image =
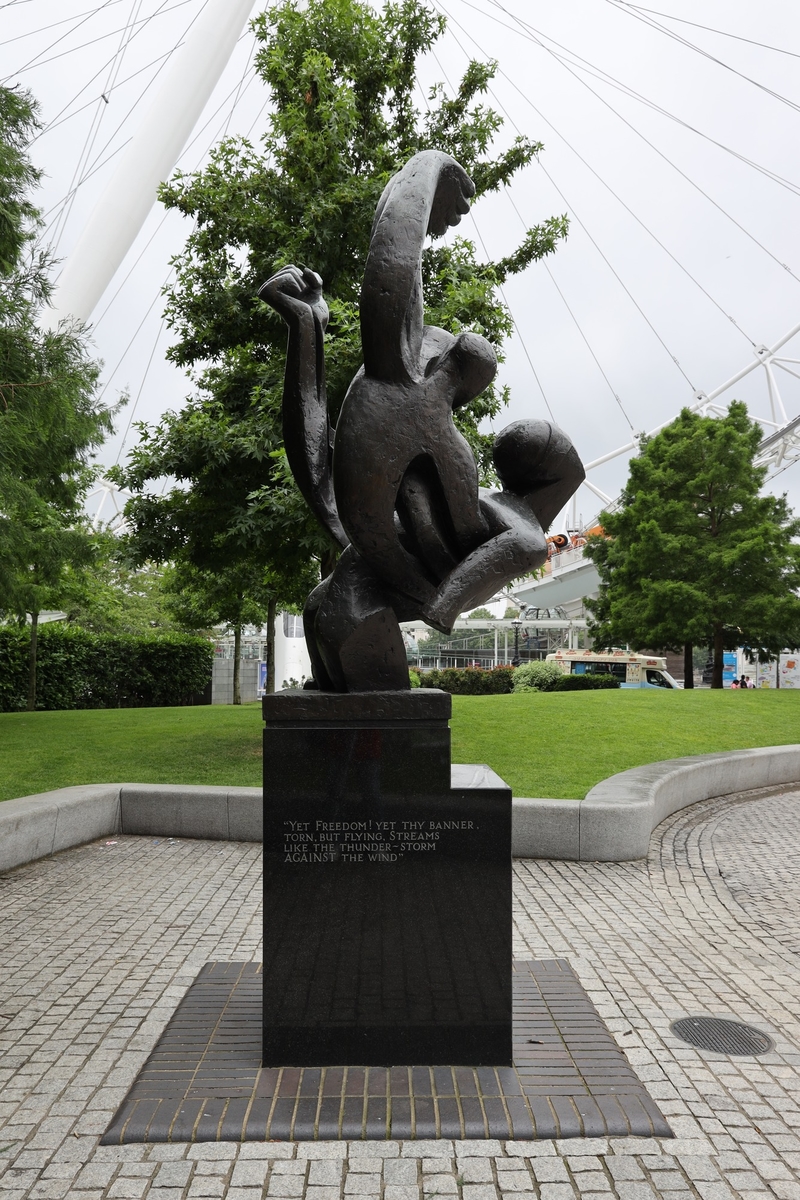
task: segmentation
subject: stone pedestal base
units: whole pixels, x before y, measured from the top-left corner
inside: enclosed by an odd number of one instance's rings
[[[487,767],[450,767],[449,694],[424,689],[403,693],[330,694],[286,691],[264,699],[264,1066],[386,1065],[511,1065],[511,792]]]

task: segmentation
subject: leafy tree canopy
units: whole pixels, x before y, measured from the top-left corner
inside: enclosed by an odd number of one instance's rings
[[[89,460],[111,429],[113,413],[101,406],[96,394],[99,364],[91,359],[85,335],[79,328],[64,326],[53,332],[42,328],[38,317],[50,293],[48,254],[34,246],[42,219],[29,194],[40,178],[26,151],[38,123],[36,103],[22,90],[0,87],[0,615],[32,620],[29,708],[35,705],[36,623],[40,609],[58,606],[65,571],[70,564],[79,568],[93,556],[92,536],[83,514],[83,499],[96,474]]]
[[[489,150],[502,119],[480,100],[496,68],[471,62],[454,97],[435,87],[422,116],[414,106],[417,60],[441,36],[445,21],[419,0],[400,0],[377,11],[365,0],[281,0],[255,20],[257,70],[268,90],[271,108],[260,146],[241,136],[221,141],[204,171],[176,177],[161,189],[162,202],[194,222],[183,251],[175,258],[176,282],[167,292],[166,316],[175,338],[168,357],[188,370],[197,390],[180,413],[168,413],[156,428],[140,427],[141,441],[118,478],[138,494],[127,508],[133,531],[127,546],[135,561],[184,558],[202,572],[243,563],[265,563],[283,604],[312,556],[329,571],[333,549],[309,513],[288,472],[283,451],[280,414],[286,341],[285,324],[257,295],[258,288],[275,270],[288,263],[312,266],[322,277],[331,314],[326,340],[328,396],[333,418],[361,361],[358,298],[375,207],[387,179],[416,151],[432,147],[452,153],[475,179],[478,196],[501,187],[540,151],[540,145],[519,136],[505,152],[493,157]],[[512,325],[495,289],[506,277],[553,250],[567,229],[566,217],[556,217],[530,230],[514,253],[494,264],[478,261],[473,243],[463,237],[428,249],[424,265],[428,320],[456,333],[469,328],[485,335],[499,350]],[[491,388],[460,415],[462,426],[487,468],[487,444],[478,432],[478,421],[497,412],[505,396]],[[173,476],[179,484],[164,497],[146,494],[148,481]]]
[[[629,480],[617,509],[600,514],[606,537],[592,539],[587,550],[597,565],[601,582],[598,599],[585,602],[594,616],[590,626],[596,647],[630,644],[635,649],[677,649],[694,643],[714,647],[714,686],[722,686],[722,651],[744,645],[766,657],[800,644],[800,547],[793,541],[800,529],[784,498],[759,494],[767,472],[754,464],[762,433],[741,402],[733,402],[724,418],[704,417],[685,409],[673,423],[644,445],[640,456],[631,460]]]

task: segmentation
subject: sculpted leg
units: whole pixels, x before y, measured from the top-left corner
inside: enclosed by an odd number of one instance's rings
[[[541,566],[547,557],[547,544],[541,527],[524,498],[505,493],[485,493],[480,500],[484,515],[493,534],[453,569],[443,581],[434,598],[422,610],[423,620],[448,634],[461,613],[484,603],[513,580]]]
[[[367,564],[351,548],[347,548],[329,579],[321,586],[326,589],[313,621],[313,642],[318,651],[331,686],[322,690],[351,691],[405,690],[409,688],[407,657],[397,618],[386,593]]]
[[[309,594],[304,608],[303,619],[305,638],[311,662],[313,678],[320,691],[336,691],[337,687],[331,678],[326,667],[316,639],[315,627],[318,611],[327,594],[331,576],[329,576]]]
[[[435,596],[422,610],[423,618],[438,629],[449,632],[460,613],[482,603],[513,580],[533,570],[545,561],[547,549],[544,532],[578,487],[585,473],[572,443],[558,427],[546,421],[521,421],[509,426],[498,435],[493,452],[496,468],[504,486],[503,492],[482,494],[481,505],[491,536],[464,558],[443,580]]]

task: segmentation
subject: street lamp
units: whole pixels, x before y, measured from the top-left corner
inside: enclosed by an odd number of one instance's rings
[[[522,625],[522,620],[518,617],[511,620],[512,625],[514,629],[514,656],[512,659],[512,666],[516,668],[520,665],[519,646],[519,639],[520,629]]]

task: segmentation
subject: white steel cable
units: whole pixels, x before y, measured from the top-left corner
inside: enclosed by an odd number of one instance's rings
[[[98,10],[96,6],[94,9],[85,11],[57,21],[55,21],[43,26],[38,26],[21,34],[16,35],[12,37],[4,39],[4,45],[8,45],[13,42],[38,35],[60,25],[68,23],[85,15],[95,15]],[[123,0],[107,0],[106,8],[123,2]],[[0,4],[0,9],[7,6]]]
[[[113,0],[106,0],[95,9],[88,11],[72,28],[62,34],[44,50],[40,51],[31,59],[20,67],[14,74],[17,74],[39,65],[44,65],[39,61],[42,55],[47,53],[62,41],[69,36],[99,12],[107,7]],[[8,76],[3,81],[4,83],[13,76]]]
[[[555,416],[524,338],[517,322],[510,304],[507,299],[502,285],[498,284],[496,286],[502,301],[510,317],[515,333],[524,353],[546,408],[552,420],[555,421]],[[487,262],[492,261],[475,217],[474,210],[470,208],[470,215],[475,232],[481,244]],[[432,50],[431,52],[452,92],[456,91],[449,79],[436,53]],[[426,106],[430,113],[430,107],[421,87]]]
[[[99,101],[73,175],[67,195],[50,233],[50,242],[53,253],[57,254],[61,238],[73,207],[77,190],[86,177],[95,172],[88,165],[88,161],[98,135],[105,111],[109,106],[108,94],[119,72],[136,17],[141,9],[143,0],[134,0],[131,11],[131,18],[123,30],[116,56],[110,68],[100,101]]]
[[[629,5],[622,3],[618,0],[605,0],[613,7],[673,40],[735,75],[785,105],[796,111],[800,112],[800,104],[779,93],[757,80],[747,75],[675,32],[663,26],[658,22]]]
[[[94,98],[67,116],[63,116],[78,98],[103,72],[115,60],[112,55],[75,94],[72,98],[31,140],[32,145],[52,130],[95,102]],[[116,84],[116,88],[120,87],[157,63],[169,58],[183,44],[179,42],[170,50],[158,56]],[[152,20],[164,11],[168,0],[163,0],[156,12],[152,14],[148,20]],[[147,27],[146,21],[131,36],[131,42]],[[200,11],[191,22],[189,28],[202,13],[209,0],[203,0],[203,5]],[[191,0],[181,0],[177,7]]]
[[[485,0],[494,5],[516,22],[516,26],[508,25],[493,14],[486,12],[470,0],[461,0],[464,4],[493,22],[516,33],[523,29],[522,35],[543,49],[548,49],[538,39],[550,42],[569,57],[571,65],[644,105],[723,151],[767,178],[799,196],[800,185],[782,176],[729,146],[717,140],[610,74],[548,35],[530,25],[511,13],[495,0]],[[560,55],[553,51],[548,51],[560,61]]]
[[[30,70],[49,64],[71,54],[87,48],[125,31],[130,28],[130,23],[123,27],[109,31],[90,40],[68,48],[49,58],[38,60],[34,60],[20,68],[19,71]],[[163,3],[156,12],[134,23],[135,24],[146,25],[157,16],[171,12],[189,3],[193,4],[194,0],[179,0],[167,8]],[[114,3],[118,0],[106,0],[106,4]],[[67,37],[72,30],[62,36]],[[105,3],[101,8],[106,7]],[[12,78],[8,75],[7,79]]]
[[[686,374],[677,357],[672,352],[600,247],[584,223],[579,217],[563,192],[556,183],[537,155],[536,162],[572,214],[576,221],[593,245],[648,326],[692,390],[696,390],[693,383]],[[487,91],[517,134],[521,136],[521,130],[494,90],[489,86]],[[508,186],[504,185],[505,193],[523,226],[527,231],[527,225],[515,202]],[[451,34],[465,57],[469,57],[458,39]],[[433,54],[442,70],[438,57]]]
[[[740,326],[732,315],[726,311],[704,286],[694,277],[688,269],[664,244],[637,213],[628,205],[576,148],[555,126],[532,101],[524,89],[520,88],[502,68],[498,68],[498,73],[519,95],[568,148],[671,260],[753,347],[757,344]],[[486,53],[480,45],[456,18],[450,15],[441,0],[435,1],[452,23],[456,25],[475,46],[480,54]]]
[[[774,254],[747,229],[662,151],[653,142],[589,85],[562,56],[553,51],[535,36],[531,36],[531,40],[552,57],[578,82],[584,87],[666,163],[670,166],[691,186],[730,221],[750,240],[793,278],[797,283],[800,279],[789,266]],[[498,0],[488,1],[511,16],[518,25],[529,30],[533,28],[512,14],[508,14]],[[461,0],[470,7],[476,8],[469,0]],[[615,0],[606,0],[611,4]]]
[[[683,18],[656,10],[648,9],[643,6],[631,3],[626,0],[619,0],[627,7],[656,16],[660,16],[675,22],[688,25],[722,36],[736,40],[764,49],[796,58],[800,58],[800,54],[782,47],[775,46],[757,41],[747,37],[711,27]]]

